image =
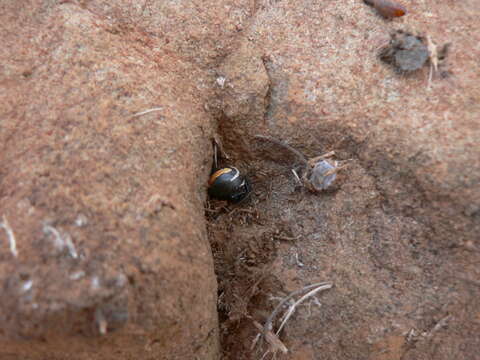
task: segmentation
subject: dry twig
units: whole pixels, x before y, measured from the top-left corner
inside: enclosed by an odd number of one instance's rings
[[[307,299],[324,290],[330,289],[333,285],[331,282],[322,282],[309,285],[292,292],[282,299],[278,305],[274,309],[267,319],[263,327],[259,323],[254,320],[254,324],[260,332],[255,338],[252,344],[252,350],[256,344],[262,337],[267,341],[270,346],[269,350],[264,354],[262,358],[265,357],[268,352],[272,352],[274,354],[279,351],[286,353],[289,351],[281,341],[278,336],[281,331],[298,306]],[[273,322],[285,304],[294,297],[303,293],[308,290],[311,290],[305,294],[298,300],[291,305],[283,317],[282,323],[276,332],[273,331]]]
[[[319,292],[325,290],[329,289],[333,286],[332,285],[331,283],[325,283],[325,284],[316,288],[315,288],[304,295],[298,300],[293,304],[290,306],[280,326],[276,332],[276,335],[280,335],[279,334],[285,325],[286,323],[293,314],[298,306],[307,299],[313,296]]]
[[[269,343],[270,347],[270,351],[274,353],[278,351],[281,351],[282,353],[286,353],[289,351],[286,347],[281,341],[276,334],[274,334],[271,330],[265,331],[263,327],[258,322],[254,321],[254,324],[264,337],[267,342]]]

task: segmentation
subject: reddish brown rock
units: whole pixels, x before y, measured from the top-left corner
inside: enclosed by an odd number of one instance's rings
[[[2,4],[3,44],[1,56],[0,259],[0,354],[3,358],[60,359],[195,358],[208,359],[217,357],[216,289],[203,218],[204,191],[211,159],[212,115],[217,119],[229,161],[251,178],[255,190],[250,200],[230,210],[211,202],[208,227],[219,283],[220,330],[227,359],[260,358],[266,348],[249,349],[257,332],[251,321],[264,322],[280,296],[305,285],[322,280],[334,281],[335,287],[300,307],[280,335],[292,359],[474,359],[479,348],[478,293],[480,174],[477,66],[479,37],[475,31],[477,4],[428,2],[409,5],[409,15],[386,24],[360,2],[226,1],[216,2],[121,1],[111,5],[95,1]],[[402,77],[378,59],[378,52],[396,28],[433,39],[437,44],[452,43],[450,55],[429,83],[429,66]],[[254,139],[257,134],[271,135],[288,142],[310,158],[335,148],[338,160],[349,160],[349,167],[338,174],[335,188],[319,195],[300,190],[290,171],[297,159],[279,149]]]
[[[219,282],[225,345],[235,359],[251,359],[263,354],[249,351],[249,345],[258,332],[247,315],[262,323],[282,295],[308,284],[326,280],[335,282],[334,288],[318,297],[321,307],[313,302],[298,310],[280,337],[292,353],[284,358],[321,359],[428,359],[473,359],[479,346],[477,313],[479,306],[479,252],[480,156],[479,139],[480,89],[478,80],[479,36],[473,30],[477,21],[474,10],[480,11],[478,4],[441,4],[432,0],[420,5],[411,4],[409,15],[389,24],[373,14],[360,2],[264,1],[235,53],[228,56],[221,67],[226,85],[217,91],[222,98],[223,114],[219,117],[220,125],[237,131],[224,133],[226,150],[252,177],[256,193],[242,213],[212,219],[211,231],[217,266],[234,274]],[[395,28],[430,37],[439,45],[451,42],[452,49],[442,68],[429,79],[429,65],[408,76],[398,75],[378,58],[378,50],[388,43],[390,34]],[[291,170],[298,162],[281,149],[254,139],[259,132],[288,142],[309,157],[336,150],[338,160],[350,160],[350,166],[340,174],[336,190],[317,195],[298,190]],[[234,246],[229,234],[237,234]],[[245,339],[244,345],[239,344],[239,336]],[[307,355],[296,357],[296,350]],[[249,162],[242,162],[247,153]],[[307,346],[312,352],[302,351]]]
[[[224,2],[224,8],[202,1],[179,4],[147,1],[140,5],[129,0],[109,5],[99,1],[10,2],[0,4],[3,28],[0,55],[0,220],[3,225],[0,229],[0,358],[57,359],[157,359],[218,358],[218,339],[216,305],[216,286],[203,216],[206,180],[210,170],[212,121],[204,106],[212,82],[207,69],[224,50],[249,12],[240,1]]]

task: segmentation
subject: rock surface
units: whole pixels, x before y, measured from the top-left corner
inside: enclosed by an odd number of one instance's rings
[[[432,0],[408,5],[408,16],[385,22],[360,1],[284,1],[256,2],[258,11],[237,47],[221,66],[219,74],[226,81],[218,92],[222,99],[217,105],[226,151],[252,177],[256,193],[244,211],[211,218],[211,239],[220,273],[232,272],[220,285],[224,344],[235,359],[260,357],[264,352],[252,353],[248,348],[257,331],[245,314],[262,323],[282,295],[311,283],[328,280],[335,283],[335,288],[319,297],[321,308],[312,301],[290,320],[281,338],[292,353],[281,358],[298,359],[469,359],[477,356],[479,323],[479,260],[480,148],[477,143],[480,136],[480,88],[478,81],[479,34],[474,29],[480,7],[478,2],[440,4]],[[449,41],[453,50],[429,83],[429,65],[407,76],[399,74],[378,59],[378,50],[389,42],[391,32],[398,29],[429,37],[440,47]],[[338,159],[351,161],[349,167],[340,174],[336,190],[316,195],[298,190],[290,169],[299,164],[285,149],[258,141],[253,137],[260,132],[285,141],[310,157],[336,149]],[[227,231],[237,235],[235,245],[225,239]],[[246,338],[242,346],[238,336]],[[251,294],[239,300],[240,294]]]
[[[214,62],[244,16],[238,1],[224,2],[224,7],[202,1],[183,3],[120,1],[108,4],[102,1],[5,1],[0,6],[2,25],[0,60],[0,165],[0,287],[0,358],[46,359],[157,359],[218,358],[218,339],[216,305],[216,284],[203,214],[206,180],[210,170],[212,119],[203,107],[211,92],[208,65]],[[16,252],[8,249],[13,236],[16,242]]]
[[[208,203],[208,229],[218,278],[220,327],[224,358],[247,359],[260,358],[266,348],[249,349],[257,331],[251,321],[264,322],[280,296],[316,281],[331,280],[336,286],[299,308],[279,337],[290,351],[283,359],[474,359],[480,346],[479,296],[480,166],[480,87],[478,83],[479,34],[476,30],[480,4],[475,1],[441,3],[431,0],[408,5],[406,16],[388,22],[361,1],[223,0],[116,2],[86,1],[3,2],[0,6],[3,29],[0,56],[0,225],[0,357],[34,359],[214,359],[218,357],[216,288],[203,210],[216,119],[229,161],[251,177],[255,191],[250,200],[230,210],[215,202]],[[452,43],[447,60],[429,81],[429,66],[403,77],[378,59],[378,51],[397,29],[433,39],[437,44]],[[291,153],[253,138],[257,133],[278,137],[310,157],[335,149],[338,160],[348,160],[350,166],[338,174],[335,189],[315,195],[299,188],[290,170],[299,163]]]

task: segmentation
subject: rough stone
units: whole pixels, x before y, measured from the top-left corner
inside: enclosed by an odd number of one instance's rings
[[[117,1],[111,4],[100,1],[5,1],[0,6],[2,28],[0,58],[0,221],[4,226],[0,227],[0,358],[46,359],[185,359],[189,358],[214,359],[218,356],[218,328],[216,310],[216,285],[203,215],[206,179],[210,170],[212,119],[203,107],[211,92],[210,68],[226,50],[230,40],[249,13],[241,1],[224,1],[221,8],[214,2]],[[17,256],[9,248],[10,233],[15,237]]]
[[[279,296],[311,283],[329,279],[336,286],[299,308],[280,335],[292,359],[474,359],[480,346],[479,298],[480,160],[478,116],[480,112],[478,2],[439,2],[431,0],[409,5],[407,15],[389,22],[377,16],[361,1],[228,0],[175,2],[118,0],[114,3],[86,1],[3,2],[0,6],[2,21],[0,139],[0,285],[0,354],[2,358],[115,359],[213,359],[218,356],[215,282],[203,214],[206,182],[210,168],[215,117],[229,162],[252,180],[254,193],[248,201],[226,211],[223,203],[208,202],[208,233],[214,252],[218,281],[221,340],[225,357],[238,360],[262,357],[249,349],[257,332],[251,321],[264,322]],[[378,50],[389,43],[391,33],[398,30],[429,37],[438,44],[452,43],[444,68],[429,81],[429,68],[425,66],[406,77],[394,72],[377,58]],[[298,159],[254,137],[259,134],[273,136],[295,147],[309,158],[335,149],[338,160],[348,160],[349,167],[338,173],[332,189],[316,195],[299,188],[290,170]],[[8,241],[15,234],[16,249]]]
[[[224,133],[227,153],[251,175],[256,193],[244,213],[212,220],[211,238],[216,254],[216,264],[223,269],[241,269],[220,283],[225,331],[223,337],[225,346],[235,358],[256,358],[247,348],[257,331],[246,315],[256,314],[255,320],[262,322],[278,297],[303,286],[320,281],[334,281],[335,288],[319,297],[321,307],[311,304],[288,324],[282,338],[292,354],[284,358],[296,358],[296,350],[307,346],[313,350],[301,359],[427,359],[474,358],[479,344],[478,300],[479,252],[480,154],[479,141],[480,88],[478,81],[479,35],[475,30],[480,3],[474,2],[449,4],[430,1],[409,5],[409,15],[389,22],[377,17],[361,2],[284,1],[257,1],[259,9],[233,54],[228,56],[221,68],[229,88],[218,90],[225,108],[219,122],[238,133]],[[398,29],[431,37],[438,44],[452,43],[452,49],[444,65],[452,75],[446,78],[435,72],[430,83],[428,65],[408,77],[395,73],[377,57],[378,50],[389,42],[389,34]],[[291,170],[296,164],[286,153],[255,139],[257,133],[273,136],[290,144],[310,158],[335,149],[339,160],[351,159],[348,169],[338,174],[338,189],[318,195],[298,191]],[[270,266],[273,257],[273,267],[266,276],[262,269],[244,276],[245,268]],[[225,243],[223,228],[236,235],[235,245]],[[234,297],[252,287],[256,291],[242,302]],[[269,241],[270,257],[254,250]],[[225,259],[237,258],[235,267],[227,267]],[[245,282],[235,287],[231,279],[239,279]],[[237,336],[246,338],[243,348]],[[423,335],[409,338],[411,332]]]

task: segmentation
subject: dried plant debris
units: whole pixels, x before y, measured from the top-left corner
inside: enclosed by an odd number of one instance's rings
[[[393,66],[398,73],[407,74],[414,72],[422,68],[424,65],[429,64],[430,70],[428,80],[428,86],[429,88],[433,77],[436,73],[442,78],[447,78],[451,73],[447,69],[446,60],[451,44],[447,43],[439,47],[428,34],[424,37],[400,30],[398,30],[391,34],[391,39],[388,45],[384,46],[380,51],[379,56],[381,60]]]
[[[440,47],[435,43],[429,35],[427,35],[426,40],[429,53],[430,71],[428,81],[428,87],[430,87],[432,79],[434,74],[439,74],[441,78],[445,78],[449,76],[450,72],[444,68],[446,67],[445,61],[450,47],[450,43],[447,43]]]
[[[332,288],[333,284],[329,282],[323,282],[321,283],[312,284],[296,290],[292,292],[281,300],[268,317],[263,326],[259,322],[253,321],[254,325],[259,331],[252,344],[252,349],[257,345],[258,341],[264,339],[268,345],[268,351],[262,356],[262,360],[268,353],[273,353],[274,355],[279,351],[286,354],[288,350],[279,337],[279,335],[287,322],[293,314],[298,306],[308,299],[313,297],[320,292]],[[290,300],[296,296],[304,294],[297,300],[290,304],[281,319],[281,323],[278,327],[276,331],[274,331],[274,325],[275,319]]]
[[[301,174],[301,178],[295,169],[292,169],[293,174],[299,183],[312,192],[320,192],[329,189],[336,179],[336,175],[338,171],[346,167],[346,162],[341,162],[329,159],[335,155],[335,151],[331,151],[323,155],[308,159],[299,151],[286,143],[273,137],[262,135],[256,135],[255,138],[273,143],[287,150],[296,156],[302,164],[303,169],[300,170]]]
[[[420,69],[426,64],[429,58],[429,49],[424,38],[412,34],[404,31],[398,30],[391,35],[391,39],[388,45],[381,49],[379,56],[381,60],[393,66],[399,73],[410,73]]]
[[[401,3],[385,0],[363,0],[368,5],[374,7],[379,14],[383,17],[387,19],[391,19],[397,17],[401,17],[407,13],[406,9]]]

